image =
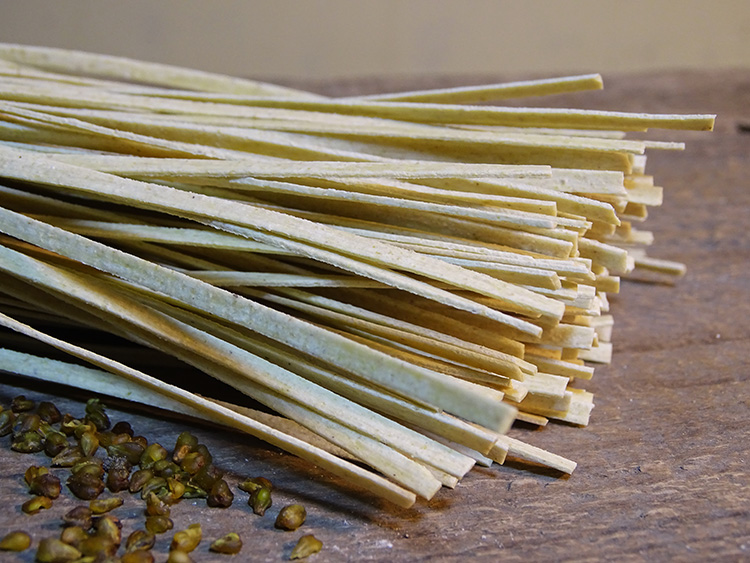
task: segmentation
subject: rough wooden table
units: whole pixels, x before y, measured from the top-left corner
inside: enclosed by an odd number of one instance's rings
[[[615,320],[615,353],[612,365],[598,369],[589,387],[596,395],[591,424],[585,429],[553,424],[542,430],[513,429],[532,443],[578,460],[579,466],[570,478],[514,464],[473,470],[454,491],[442,490],[432,501],[408,510],[396,509],[253,439],[181,422],[169,422],[156,415],[111,409],[112,419],[128,418],[139,433],[168,445],[188,426],[208,445],[233,482],[244,476],[264,474],[276,482],[275,506],[264,519],[253,515],[240,494],[231,509],[207,509],[202,501],[183,502],[174,509],[175,529],[200,521],[207,539],[234,529],[242,534],[246,545],[236,561],[282,561],[304,529],[324,541],[324,551],[309,561],[466,561],[649,560],[750,560],[750,449],[747,430],[750,413],[750,134],[739,132],[738,121],[750,122],[750,72],[692,72],[605,78],[605,91],[555,98],[554,105],[656,112],[698,112],[719,114],[715,133],[679,135],[689,143],[686,151],[653,154],[648,169],[665,189],[665,206],[652,212],[648,225],[657,235],[653,255],[686,262],[689,274],[674,286],[626,282],[611,304]],[[27,499],[22,474],[35,457],[12,453],[5,438],[0,440],[0,536],[14,528],[28,529],[37,538],[59,534],[59,517],[78,502],[64,494],[50,510],[30,517],[18,508]],[[38,400],[54,397],[62,409],[82,414],[81,395],[58,396],[57,390],[0,374],[0,404],[21,393]],[[316,84],[329,94],[428,86],[423,80]],[[281,504],[298,501],[308,508],[308,522],[296,533],[273,529],[273,519]],[[118,512],[127,533],[142,523],[142,504],[130,498]],[[209,554],[206,541],[193,555],[197,561],[228,561],[228,557]],[[21,555],[0,553],[0,561],[33,561],[33,549]],[[165,560],[165,537],[157,545],[160,560]],[[434,80],[428,85],[445,84],[451,80]]]

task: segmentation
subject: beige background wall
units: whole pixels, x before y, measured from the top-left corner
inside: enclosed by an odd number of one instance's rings
[[[390,74],[471,73],[488,74],[499,73],[557,75],[569,72],[607,72],[689,68],[750,67],[750,0],[548,0],[506,1],[474,0],[264,0],[0,0],[0,41],[84,49],[241,75],[268,78],[337,78]]]

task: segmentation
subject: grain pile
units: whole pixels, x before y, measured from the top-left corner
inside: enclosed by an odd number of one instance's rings
[[[0,349],[0,369],[189,414],[246,431],[405,507],[455,484],[476,464],[502,463],[508,455],[571,472],[575,462],[504,435],[515,419],[543,426],[550,419],[586,426],[594,399],[584,388],[596,364],[610,361],[612,323],[606,294],[618,292],[621,277],[637,267],[680,276],[683,266],[646,256],[653,236],[640,228],[650,206],[662,204],[662,190],[645,171],[646,151],[683,149],[682,143],[634,140],[625,134],[656,128],[709,130],[714,117],[491,106],[482,102],[602,88],[599,75],[440,90],[333,99],[293,89],[191,70],[84,53],[0,44],[0,325],[40,341],[38,354]],[[196,394],[64,340],[66,330],[82,326],[112,334],[180,359],[259,402],[275,415]],[[43,358],[50,345],[94,366]]]

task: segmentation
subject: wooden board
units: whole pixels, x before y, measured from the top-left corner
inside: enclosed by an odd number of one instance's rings
[[[686,152],[653,153],[648,169],[665,189],[665,206],[652,212],[647,226],[657,235],[652,255],[686,262],[689,274],[674,286],[626,282],[613,300],[615,354],[611,367],[599,368],[588,388],[596,393],[591,426],[582,429],[553,424],[539,431],[515,427],[511,434],[580,462],[571,478],[517,464],[474,470],[453,490],[442,490],[432,501],[408,510],[397,509],[353,489],[302,462],[253,440],[210,428],[164,420],[157,415],[111,410],[113,420],[128,418],[138,433],[169,445],[187,425],[209,447],[233,486],[244,476],[266,475],[277,485],[273,508],[262,518],[253,515],[239,491],[230,509],[208,509],[202,501],[185,501],[173,509],[176,530],[199,521],[208,540],[234,529],[242,535],[246,546],[235,560],[278,561],[286,559],[300,534],[313,533],[324,542],[323,552],[309,561],[471,561],[632,560],[738,560],[750,558],[750,448],[747,433],[750,411],[750,134],[738,132],[737,122],[750,120],[750,72],[669,73],[605,78],[605,91],[554,98],[555,105],[655,112],[718,113],[716,132],[680,134],[689,143]],[[38,458],[10,452],[7,437],[0,440],[0,536],[17,527],[31,531],[35,538],[57,534],[60,515],[78,503],[66,494],[50,510],[31,517],[19,511],[27,497],[22,472]],[[415,79],[316,84],[311,86],[328,94],[384,91],[463,83],[464,79]],[[20,392],[36,399],[51,399],[48,387],[0,375],[0,403],[7,405]],[[296,533],[273,529],[273,519],[283,503],[302,502],[308,510],[308,522]],[[131,499],[118,511],[126,534],[143,523],[142,502]],[[80,395],[54,399],[64,409],[81,415],[84,407]],[[206,539],[194,554],[195,561],[228,561],[227,556],[209,554]],[[21,555],[0,554],[3,562],[33,562],[33,549]],[[162,537],[156,546],[163,561],[168,538]],[[479,77],[476,83],[498,78]]]

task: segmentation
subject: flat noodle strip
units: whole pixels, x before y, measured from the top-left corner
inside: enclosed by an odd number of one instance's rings
[[[399,102],[355,101],[257,100],[254,105],[261,107],[274,107],[307,111],[328,112],[349,115],[437,124],[498,125],[524,127],[548,127],[594,129],[615,129],[625,131],[645,131],[651,128],[709,131],[713,129],[714,115],[653,114],[619,112],[613,111],[561,109],[555,108],[524,108]]]
[[[547,466],[569,474],[573,472],[577,465],[574,461],[568,459],[508,436],[502,438],[508,445],[507,455]]]
[[[68,386],[85,391],[160,409],[160,415],[183,414],[199,420],[213,421],[203,410],[175,400],[168,396],[153,392],[140,384],[110,372],[3,348],[0,348],[0,370],[47,382]],[[286,418],[249,408],[204,397],[208,400],[294,437],[343,459],[357,460],[352,455],[298,424]]]
[[[714,123],[714,115],[654,114],[548,108],[516,108],[399,102],[354,102],[257,99],[253,106],[163,99],[99,92],[94,89],[69,86],[46,90],[40,89],[32,90],[28,81],[6,79],[0,87],[0,92],[6,99],[76,107],[92,106],[103,109],[136,109],[160,110],[172,113],[203,114],[257,118],[307,118],[313,121],[324,122],[327,115],[338,116],[355,119],[374,119],[444,125],[495,125],[519,127],[532,127],[598,129],[630,131],[646,131],[650,127],[689,130],[712,130]],[[353,127],[357,122],[349,122]]]
[[[316,98],[317,96],[306,92],[260,82],[162,64],[144,62],[126,58],[53,48],[2,43],[0,47],[0,58],[35,67],[76,75],[98,76],[126,82],[142,82],[171,87],[183,87],[187,89],[249,94]]]
[[[348,160],[376,160],[384,157],[385,143],[393,160],[409,159],[408,155],[414,151],[443,154],[443,160],[449,160],[452,154],[458,158],[469,146],[473,152],[486,151],[489,156],[502,157],[503,151],[527,149],[531,155],[533,150],[546,150],[551,158],[556,150],[569,153],[575,150],[596,152],[617,152],[643,155],[647,144],[642,141],[559,134],[538,134],[519,128],[509,131],[481,131],[438,126],[424,127],[419,124],[394,126],[391,121],[375,121],[366,128],[353,128],[345,122],[336,127],[331,123],[318,123],[317,127],[311,128],[309,120],[298,126],[299,132],[283,131],[290,129],[289,120],[284,120],[281,131],[274,131],[272,123],[266,129],[231,127],[220,127],[203,124],[167,123],[163,117],[156,117],[149,114],[88,110],[77,108],[63,108],[47,105],[17,102],[1,104],[7,115],[15,115],[63,127],[93,131],[111,129],[115,135],[124,135],[123,130],[152,138],[165,137],[177,142],[192,144],[200,142],[221,148],[255,152],[263,143],[275,145],[274,157],[284,157],[283,148],[307,149],[309,158],[316,156],[321,160],[333,160],[325,157],[327,153],[343,157]],[[328,138],[310,135],[305,133],[335,133],[338,138]],[[678,145],[666,144],[663,148],[680,149]]]
[[[522,97],[539,96],[599,89],[603,88],[603,82],[599,73],[558,78],[510,82],[491,85],[471,86],[404,92],[389,94],[377,94],[366,96],[358,96],[351,99],[357,100],[399,101],[442,103],[478,103]]]
[[[175,178],[190,177],[209,178],[213,177],[228,178],[249,176],[259,178],[391,178],[414,179],[439,178],[475,178],[482,177],[505,178],[544,177],[550,174],[547,166],[450,163],[418,162],[373,162],[369,163],[325,161],[301,162],[294,161],[271,162],[250,157],[240,160],[153,159],[142,157],[95,155],[59,155],[55,160],[72,164],[77,167],[93,168],[101,172],[145,178]]]

